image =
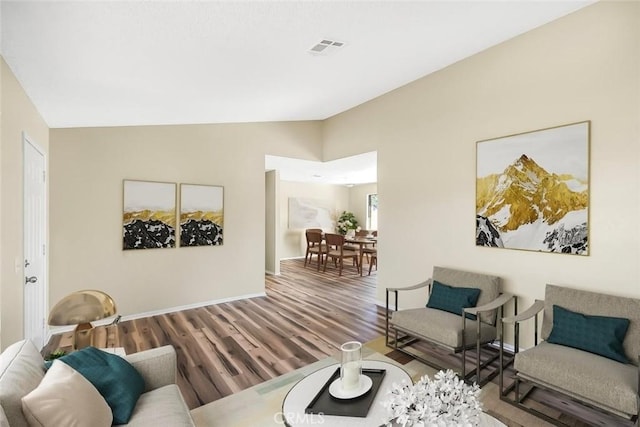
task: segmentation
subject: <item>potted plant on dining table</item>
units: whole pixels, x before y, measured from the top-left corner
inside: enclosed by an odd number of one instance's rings
[[[351,236],[361,229],[355,216],[352,212],[347,211],[343,211],[339,217],[337,223],[337,232],[342,235],[346,235]]]

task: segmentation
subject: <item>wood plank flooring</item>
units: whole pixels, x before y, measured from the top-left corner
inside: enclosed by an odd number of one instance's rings
[[[360,277],[354,270],[346,267],[341,278],[336,271],[317,272],[314,264],[303,268],[303,260],[282,261],[280,276],[266,276],[266,297],[259,297],[122,322],[115,326],[96,328],[94,334],[96,345],[102,347],[124,347],[127,354],[168,344],[175,346],[178,358],[178,384],[189,407],[194,408],[335,354],[341,344],[350,340],[369,341],[383,334],[384,317],[383,310],[375,304],[376,274]],[[43,350],[44,355],[58,348],[70,349],[71,333],[54,336]]]

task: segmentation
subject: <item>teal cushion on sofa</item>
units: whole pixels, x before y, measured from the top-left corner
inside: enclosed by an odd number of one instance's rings
[[[461,316],[463,308],[475,307],[481,291],[480,289],[476,288],[455,287],[443,284],[434,280],[430,297],[426,307],[442,310],[453,313]],[[476,315],[467,314],[466,317],[475,320]]]
[[[587,315],[580,313],[574,312],[557,305],[553,305],[553,326],[547,341],[550,343],[563,345],[579,349],[606,357],[622,363],[630,363],[625,354],[623,346],[623,342],[630,323],[629,319],[613,317]]]
[[[104,398],[113,412],[113,424],[125,424],[129,421],[138,399],[145,389],[144,380],[134,367],[124,359],[114,354],[108,353],[92,347],[87,347],[77,351],[73,352],[58,359],[67,364],[85,377],[98,391]]]

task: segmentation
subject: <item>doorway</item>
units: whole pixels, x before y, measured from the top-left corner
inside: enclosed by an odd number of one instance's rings
[[[321,228],[325,231],[334,232],[335,222],[342,211],[350,211],[355,215],[361,227],[368,228],[371,223],[377,230],[377,152],[373,151],[326,162],[289,158],[270,155],[265,155],[265,168],[267,177],[274,172],[279,174],[274,178],[277,184],[277,192],[273,191],[275,184],[267,178],[266,205],[280,207],[279,212],[272,208],[268,215],[265,243],[265,252],[272,255],[270,262],[277,264],[282,260],[303,258],[306,250],[305,228]],[[298,215],[305,221],[303,226],[299,220],[292,225],[289,215],[293,203],[302,206],[302,214]],[[373,223],[370,219],[371,207],[368,196],[375,193],[375,216]],[[317,218],[330,216],[329,225]],[[273,268],[266,267],[267,272],[272,272]],[[279,229],[274,228],[279,224]]]
[[[39,348],[43,347],[46,335],[45,323],[47,286],[46,265],[47,206],[46,201],[46,160],[44,152],[23,133],[23,246],[24,286],[23,299],[24,303],[23,312],[24,337],[30,340]]]

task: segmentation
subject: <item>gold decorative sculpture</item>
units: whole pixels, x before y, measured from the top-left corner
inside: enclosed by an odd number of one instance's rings
[[[48,324],[54,326],[77,325],[74,331],[73,340],[73,349],[80,349],[92,345],[93,333],[93,326],[90,321],[100,320],[112,316],[116,314],[116,307],[112,298],[107,294],[103,292],[95,290],[81,290],[68,295],[61,300],[54,306],[49,315]]]

